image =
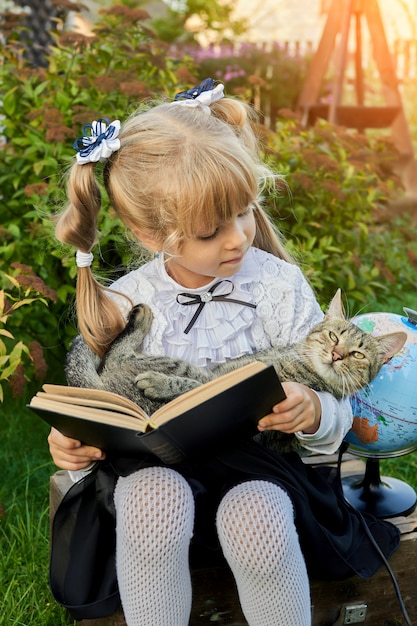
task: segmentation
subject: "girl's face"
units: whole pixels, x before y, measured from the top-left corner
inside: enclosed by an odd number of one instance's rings
[[[215,278],[228,278],[234,275],[241,268],[244,257],[253,242],[255,236],[256,226],[252,205],[242,212],[234,216],[230,221],[218,224],[214,231],[210,232],[202,230],[193,238],[185,240],[175,252],[175,256],[169,259],[166,266],[169,275],[177,282],[186,288],[199,288],[209,283]]]

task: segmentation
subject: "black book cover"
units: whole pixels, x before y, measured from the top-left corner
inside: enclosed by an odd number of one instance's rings
[[[274,367],[269,366],[260,371],[162,424],[157,428],[146,433],[136,430],[71,416],[27,405],[45,421],[56,428],[64,434],[117,455],[134,456],[140,453],[154,454],[168,464],[178,463],[185,459],[191,459],[203,454],[215,455],[227,446],[231,446],[239,440],[253,436],[258,433],[257,424],[260,419],[271,412],[272,407],[286,397]]]

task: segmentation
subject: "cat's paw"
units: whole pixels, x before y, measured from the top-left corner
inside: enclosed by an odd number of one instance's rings
[[[136,386],[143,392],[144,396],[153,399],[165,399],[167,396],[171,396],[171,390],[169,384],[169,377],[159,372],[150,371],[136,375],[135,382]]]

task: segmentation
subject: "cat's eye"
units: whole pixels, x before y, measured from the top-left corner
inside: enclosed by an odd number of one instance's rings
[[[364,359],[365,357],[365,356],[362,352],[356,351],[354,351],[350,354],[356,359]]]
[[[336,344],[338,344],[339,340],[337,336],[333,331],[329,331],[329,336],[330,340]]]

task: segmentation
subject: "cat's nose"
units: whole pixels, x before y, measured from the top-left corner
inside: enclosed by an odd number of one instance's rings
[[[335,361],[342,359],[343,359],[343,355],[338,352],[337,350],[333,350],[332,353],[332,360]]]

